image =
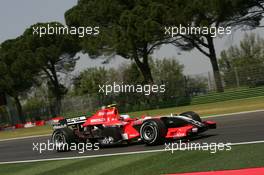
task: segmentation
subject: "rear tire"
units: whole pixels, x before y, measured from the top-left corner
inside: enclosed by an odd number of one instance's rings
[[[189,111],[182,113],[179,115],[185,116],[194,120],[199,121],[197,122],[202,122],[202,121],[199,115],[196,113],[192,111]]]
[[[55,145],[55,148],[57,152],[63,152],[70,151],[71,142],[72,143],[76,142],[75,141],[75,137],[74,134],[72,130],[68,128],[60,128],[55,130],[52,135],[52,141]]]
[[[156,145],[163,144],[165,140],[165,137],[167,133],[167,129],[164,123],[159,119],[151,119],[144,122],[140,129],[140,135],[143,142],[147,145]]]

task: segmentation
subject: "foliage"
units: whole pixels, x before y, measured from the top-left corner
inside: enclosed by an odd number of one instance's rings
[[[221,52],[220,66],[221,70],[224,74],[224,80],[228,86],[235,86],[238,78],[240,85],[251,85],[257,81],[264,81],[264,40],[258,36],[254,34],[245,34],[244,39],[241,41],[239,46],[232,46],[228,49]]]
[[[258,7],[258,1],[252,0],[188,0],[183,1],[178,1],[174,2],[168,1],[163,2],[169,6],[170,13],[171,18],[168,17],[167,25],[177,26],[181,25],[185,27],[206,27],[209,29],[212,27],[229,27],[242,26],[246,25],[252,27],[258,26],[263,14],[259,13],[255,13],[249,18],[247,15],[251,9]],[[180,37],[180,39],[174,41],[174,45],[183,49],[184,50],[189,50],[193,48],[197,49],[207,57],[210,59],[214,73],[214,77],[218,93],[224,91],[223,87],[216,54],[216,49],[214,43],[214,38],[215,36],[207,32],[206,34],[195,33],[187,34],[179,34],[175,37]]]
[[[75,94],[79,95],[88,94],[95,94],[99,92],[99,85],[110,84],[111,84],[116,77],[116,76],[112,74],[117,74],[116,70],[113,69],[107,70],[105,68],[101,67],[96,67],[92,68],[89,68],[81,72],[79,76],[75,78],[74,82],[75,88]]]
[[[25,122],[22,112],[22,107],[19,98],[32,87],[35,81],[35,78],[39,71],[38,67],[32,66],[32,65],[36,64],[36,60],[35,60],[33,55],[30,51],[26,49],[24,43],[20,37],[12,40],[8,40],[1,44],[0,57],[0,89],[6,93],[10,96],[14,98],[18,112],[21,122]]]
[[[162,96],[165,97],[164,101],[167,98],[174,97],[182,96],[184,93],[184,81],[183,70],[184,66],[180,64],[179,63],[176,59],[177,58],[173,58],[167,59],[168,58],[164,58],[162,59],[158,59],[154,61],[153,72],[153,74],[155,78],[155,82],[158,84],[165,84],[166,86],[166,90],[164,95]]]
[[[146,82],[153,82],[153,78],[148,59],[151,54],[163,44],[167,44],[172,43],[176,46],[186,50],[194,48],[198,49],[203,54],[210,59],[214,72],[215,79],[217,86],[219,92],[223,91],[223,88],[216,55],[213,36],[209,33],[204,35],[200,34],[194,34],[178,35],[173,38],[164,35],[164,26],[186,26],[202,27],[237,26],[244,26],[257,27],[263,16],[263,0],[194,0],[161,1],[159,0],[135,1],[124,2],[117,0],[80,0],[77,5],[65,13],[67,25],[72,26],[100,26],[100,35],[95,37],[82,39],[81,44],[84,51],[88,53],[91,57],[120,55],[125,58],[134,60],[142,74]]]
[[[103,105],[107,104],[114,103],[120,104],[121,110],[137,110],[142,109],[151,108],[155,105],[162,105],[175,102],[180,97],[185,95],[184,90],[183,65],[181,65],[174,59],[170,59],[154,60],[149,57],[151,69],[153,70],[153,73],[157,85],[165,84],[166,91],[163,93],[151,93],[151,95],[147,96],[142,93],[130,92],[117,92],[106,95],[100,92],[99,91],[99,86],[106,85],[113,85],[114,82],[120,85],[144,85],[144,79],[134,62],[127,65],[123,65],[115,69],[95,68],[89,68],[81,73],[75,80],[75,86],[74,90],[76,95],[87,95],[91,96],[96,97],[99,102]]]
[[[80,0],[76,6],[66,12],[65,15],[67,25],[72,26],[100,26],[100,35],[93,37],[88,37],[81,39],[81,46],[85,52],[89,53],[90,57],[95,58],[99,56],[110,56],[118,55],[124,58],[133,60],[135,62],[142,74],[146,83],[153,82],[153,79],[149,65],[149,55],[162,44],[169,42],[168,37],[163,34],[162,23],[164,14],[167,12],[165,7],[158,1],[153,1],[149,0],[145,1],[132,1],[106,0]]]
[[[186,89],[185,89],[186,91],[185,92],[187,96],[195,96],[203,94],[206,94],[208,91],[208,79],[206,77],[199,75],[195,75],[197,76],[186,76],[185,79]]]
[[[56,28],[60,27],[64,27],[63,25],[57,22],[53,22],[49,23],[38,23],[33,25],[24,32],[23,37],[23,41],[34,57],[37,64],[33,66],[39,67],[48,79],[48,86],[51,93],[56,97],[55,104],[56,108],[53,115],[59,115],[61,106],[61,101],[62,97],[66,94],[67,90],[64,86],[60,81],[60,75],[65,74],[74,70],[75,64],[78,59],[74,56],[80,49],[77,40],[73,36],[65,34],[45,34],[44,36],[34,35],[33,29],[43,27],[48,28],[48,26]]]
[[[11,121],[10,120],[8,116],[8,112],[7,112],[5,107],[4,106],[0,106],[0,127],[3,125],[7,124]]]

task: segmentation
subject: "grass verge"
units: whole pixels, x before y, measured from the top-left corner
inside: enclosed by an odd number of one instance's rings
[[[186,111],[194,111],[198,113],[202,116],[206,116],[220,114],[228,113],[245,111],[256,110],[264,109],[264,96],[260,97],[250,98],[245,99],[233,100],[221,102],[212,103],[195,105],[186,106],[178,107],[167,108],[151,110],[134,112],[128,113],[130,115],[134,117],[139,117],[143,115],[162,115],[174,113],[180,113]],[[20,137],[31,136],[38,135],[49,134],[53,131],[52,130],[50,126],[44,126],[42,127],[26,128],[14,130],[15,131],[4,131],[0,132],[0,139],[4,139]]]
[[[238,169],[252,167],[259,167],[264,166],[264,159],[263,155],[264,149],[264,144],[253,144],[249,145],[233,146],[231,151],[222,151],[214,154],[203,151],[177,151],[172,154],[168,152],[149,153],[130,155],[117,156],[94,158],[90,158],[70,160],[50,161],[30,163],[12,164],[0,165],[0,174],[11,175],[51,175],[55,174],[74,175],[82,175],[86,174],[93,175],[114,175],[118,174],[135,175],[153,175],[182,172],[205,171],[232,169]]]
[[[203,104],[195,105],[183,106],[179,107],[175,107],[159,109],[143,111],[134,112],[128,113],[132,116],[151,115],[164,115],[174,113],[179,113],[177,114],[187,111],[194,111],[198,113],[202,116],[221,114],[237,112],[247,111],[264,109],[264,96],[259,97],[234,100],[220,102]]]
[[[6,139],[22,137],[32,136],[36,135],[40,135],[51,134],[52,130],[52,127],[49,125],[44,125],[46,126],[41,126],[29,128],[24,128],[12,130],[5,131],[1,131],[0,134],[0,139]]]

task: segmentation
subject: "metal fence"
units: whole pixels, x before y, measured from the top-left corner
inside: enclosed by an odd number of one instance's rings
[[[251,87],[255,87],[264,85],[264,65],[260,65],[246,66],[238,68],[235,67],[228,70],[224,70],[220,72],[222,82],[221,82],[225,90],[231,89],[232,88]],[[187,77],[202,81],[205,86],[206,84],[206,88],[207,92],[216,91],[216,85],[215,81],[214,74],[213,72],[206,72],[204,73],[192,75],[188,75]],[[194,83],[194,87],[198,85],[197,84],[195,85]]]

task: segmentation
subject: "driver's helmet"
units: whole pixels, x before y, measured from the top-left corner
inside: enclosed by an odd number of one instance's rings
[[[125,114],[121,115],[120,114],[120,118],[123,120],[129,119],[131,117],[129,115]]]
[[[106,106],[108,107],[106,108],[112,108],[118,106],[115,104],[111,104]]]

